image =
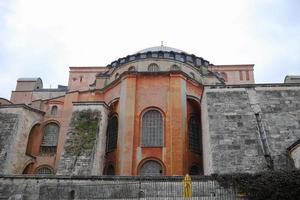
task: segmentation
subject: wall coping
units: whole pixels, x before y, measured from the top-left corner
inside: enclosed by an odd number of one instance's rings
[[[31,107],[25,104],[9,104],[7,105],[0,105],[0,109],[3,108],[22,108],[38,113],[44,115],[45,113],[45,112]]]

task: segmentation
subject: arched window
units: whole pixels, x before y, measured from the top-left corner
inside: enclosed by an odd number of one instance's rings
[[[128,69],[128,71],[135,71],[135,67],[134,66],[130,66]]]
[[[197,117],[195,116],[191,116],[189,122],[188,126],[189,142],[189,149],[194,151],[199,152],[200,150],[200,145],[199,128],[199,121]]]
[[[105,169],[104,174],[105,175],[115,175],[115,169],[113,165],[107,165],[109,166]]]
[[[155,72],[159,71],[159,66],[157,64],[153,63],[151,63],[148,67],[148,71],[151,72]]]
[[[55,104],[53,107],[52,105],[51,111],[51,115],[57,115],[58,108]]]
[[[108,152],[113,150],[117,148],[118,131],[118,118],[115,116],[109,120],[109,122],[107,130],[107,136],[106,151]]]
[[[141,145],[144,147],[148,147],[163,146],[163,119],[162,115],[159,111],[155,110],[149,110],[143,115],[142,120],[142,138]]]
[[[44,130],[42,143],[40,147],[40,154],[44,155],[55,154],[56,152],[57,143],[58,141],[59,127],[57,124],[53,123],[50,123],[45,126]]]
[[[115,75],[115,79],[119,78],[119,73],[116,73]]]
[[[47,166],[43,166],[41,167],[37,170],[36,174],[40,175],[53,174],[53,172],[52,168],[51,168]]]
[[[190,77],[194,79],[195,79],[195,74],[192,72],[190,72]]]
[[[200,175],[200,171],[198,166],[197,165],[193,165],[190,169],[189,172],[190,175]]]
[[[180,67],[178,65],[174,64],[175,65],[172,65],[170,69],[172,70],[170,71],[176,71],[180,70]]]
[[[159,162],[152,160],[146,162],[141,166],[139,174],[142,176],[159,176],[163,175],[163,170],[161,164]]]

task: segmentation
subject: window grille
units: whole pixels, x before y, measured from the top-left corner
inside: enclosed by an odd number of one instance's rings
[[[51,115],[57,115],[58,108],[55,104],[53,107],[52,105],[51,111]]]
[[[115,116],[111,118],[108,125],[107,134],[107,152],[111,151],[117,148],[118,129],[118,118]]]
[[[148,66],[148,71],[151,72],[155,72],[159,71],[159,66],[157,64],[153,63]]]
[[[58,139],[59,129],[58,125],[54,123],[51,123],[47,124],[44,130],[43,138],[42,143],[40,147],[40,154],[44,155],[49,154],[55,154],[56,152],[56,148]]]
[[[143,115],[142,120],[142,146],[146,147],[147,146],[153,146],[151,147],[159,146],[163,146],[163,120],[162,115],[159,111],[155,110],[149,110]]]
[[[40,168],[39,168],[36,174],[42,175],[47,174],[53,174],[52,169],[51,169],[48,167],[42,167]]]
[[[143,176],[161,176],[163,173],[162,167],[160,163],[156,161],[151,160],[146,162],[142,165],[142,166],[140,170],[140,175]]]
[[[189,125],[188,129],[189,135],[189,149],[194,151],[199,152],[200,148],[200,144],[199,129],[199,121],[197,117],[193,116],[192,116],[189,121]]]

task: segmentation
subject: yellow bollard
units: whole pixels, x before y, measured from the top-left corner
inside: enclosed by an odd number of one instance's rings
[[[183,181],[184,191],[184,196],[185,198],[189,198],[192,197],[192,182],[191,177],[187,174],[186,174]]]

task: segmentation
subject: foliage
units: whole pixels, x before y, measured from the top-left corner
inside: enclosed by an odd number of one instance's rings
[[[254,174],[241,173],[235,174],[218,175],[214,175],[214,178],[218,181],[220,185],[226,188],[232,187],[236,189],[240,193],[245,193],[250,200],[295,200],[300,199],[300,170],[296,170],[292,171],[268,171],[260,173]]]
[[[83,154],[83,153],[87,153],[91,152],[92,148],[93,148],[94,142],[96,139],[96,135],[98,128],[98,122],[100,118],[100,113],[96,111],[88,110],[84,110],[82,111],[77,111],[73,113],[73,116],[71,124],[75,127],[74,131],[67,144],[65,148],[67,154],[75,156],[79,156]]]

